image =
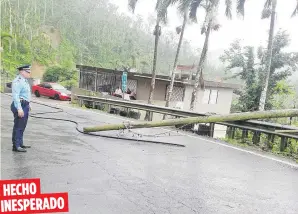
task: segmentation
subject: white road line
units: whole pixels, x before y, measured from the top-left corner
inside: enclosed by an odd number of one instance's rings
[[[267,155],[259,154],[259,153],[243,149],[230,145],[229,145],[211,140],[206,139],[198,136],[195,136],[180,132],[181,135],[186,136],[192,138],[198,139],[211,143],[223,146],[229,148],[239,151],[247,153],[274,161],[291,166],[291,167],[298,168],[298,164],[290,163],[290,162],[275,158]],[[61,108],[65,107],[66,108],[70,108],[74,110],[87,111],[85,112],[94,113],[99,115],[103,115],[112,118],[124,121],[132,122],[136,122],[134,121],[122,118],[108,114],[104,113],[96,112],[94,110],[75,108],[77,107],[65,106],[57,104],[47,103],[43,103],[46,104],[56,106]],[[164,128],[159,127],[155,127],[157,128],[168,131],[172,131],[172,130]],[[42,103],[44,102],[39,102]]]
[[[219,145],[230,148],[243,152],[247,153],[264,158],[272,160],[278,162],[288,165],[292,167],[298,168],[298,164],[291,163],[287,161],[282,160],[272,157],[265,155],[259,154],[259,153],[247,150],[236,147],[222,143],[210,140],[195,136],[189,135],[186,134],[186,136],[193,138],[195,138],[203,140],[207,142],[208,142]]]

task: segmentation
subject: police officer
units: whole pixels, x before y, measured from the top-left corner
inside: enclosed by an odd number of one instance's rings
[[[27,152],[26,148],[30,148],[30,146],[25,146],[23,143],[23,134],[25,130],[27,124],[29,113],[30,107],[31,91],[30,86],[27,80],[30,76],[31,71],[30,69],[30,65],[26,65],[18,68],[19,73],[12,83],[12,91],[13,101],[11,105],[11,110],[13,114],[14,118],[14,124],[12,136],[13,147],[12,150],[18,152]]]

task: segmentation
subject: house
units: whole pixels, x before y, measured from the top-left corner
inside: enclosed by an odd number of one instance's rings
[[[234,90],[239,88],[241,85],[212,81],[205,81],[205,90],[199,90],[197,93],[197,100],[194,111],[200,113],[205,113],[226,114],[230,113],[231,104]],[[108,69],[81,65],[77,65],[79,72],[79,88],[111,94],[117,87],[121,88],[123,71],[120,71]],[[194,75],[190,74],[191,75],[176,75],[175,82],[170,102],[170,107],[178,107],[184,110],[189,110],[191,97],[194,83]],[[127,75],[127,88],[136,93],[136,101],[146,103],[148,99],[151,83],[151,74],[128,72]],[[165,102],[170,83],[170,76],[157,75],[156,78],[153,100],[152,104],[163,106],[165,106]],[[161,120],[163,115],[154,114],[153,120]]]

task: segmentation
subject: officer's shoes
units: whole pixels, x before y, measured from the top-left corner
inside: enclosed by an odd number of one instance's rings
[[[21,147],[15,148],[17,147],[13,147],[13,151],[18,152],[27,152],[27,150]]]
[[[25,149],[26,148],[31,148],[31,146],[26,145],[28,146],[25,145],[23,145],[20,147]]]

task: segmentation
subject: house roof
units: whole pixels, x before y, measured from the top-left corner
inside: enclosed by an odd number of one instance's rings
[[[89,72],[110,72],[115,74],[122,75],[123,71],[110,69],[94,67],[90,66],[80,65],[75,66],[82,71]],[[234,89],[238,89],[242,86],[240,84],[224,83],[226,82],[205,80],[205,86],[208,87],[216,87]],[[151,74],[145,73],[128,72],[127,76],[129,77],[127,78],[134,78],[132,77],[139,78],[150,79],[152,78]],[[175,78],[175,83],[179,83],[185,85],[194,85],[195,81],[194,80],[176,79]],[[164,75],[156,75],[156,80],[170,82],[171,80],[172,79],[168,76]]]

